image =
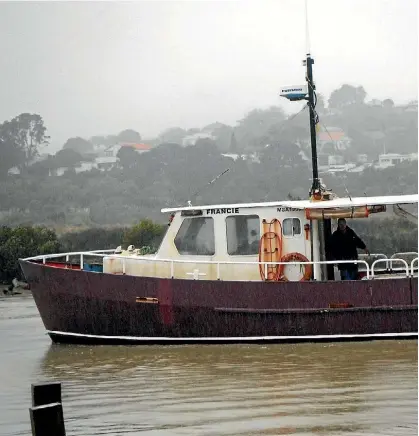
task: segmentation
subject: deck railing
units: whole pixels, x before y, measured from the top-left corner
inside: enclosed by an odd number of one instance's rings
[[[65,257],[67,264],[71,257],[78,257],[82,269],[83,268],[85,257],[103,257],[111,255],[113,259],[122,259],[122,273],[126,274],[126,259],[136,259],[140,262],[149,262],[170,263],[170,277],[175,278],[175,265],[180,264],[191,264],[216,265],[217,280],[221,280],[221,274],[220,267],[223,265],[255,265],[264,267],[265,277],[268,275],[268,268],[277,265],[297,265],[301,266],[308,265],[324,265],[357,264],[363,267],[362,272],[365,272],[365,279],[372,279],[376,277],[378,272],[383,272],[383,269],[377,268],[377,265],[385,263],[384,271],[393,272],[405,272],[407,277],[413,276],[418,267],[418,257],[414,258],[409,265],[405,259],[391,257],[390,259],[383,255],[378,255],[386,257],[375,260],[371,266],[366,260],[328,261],[290,262],[225,261],[214,261],[183,259],[161,259],[154,256],[132,256],[128,257],[123,255],[113,254],[115,250],[96,250],[87,252],[74,252],[35,256],[23,259],[26,261],[41,261],[45,264],[49,260],[57,259]],[[188,273],[194,279],[207,275],[204,273],[200,273],[198,269]],[[404,266],[401,268],[393,268],[393,263],[399,262]],[[418,253],[397,253],[397,255],[412,255]]]

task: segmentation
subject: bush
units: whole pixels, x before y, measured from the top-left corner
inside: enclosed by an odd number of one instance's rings
[[[161,242],[165,233],[167,226],[153,223],[151,220],[146,219],[135,225],[126,231],[124,235],[123,241],[123,245],[126,247],[130,245],[133,245],[138,248],[145,247],[151,247],[147,249],[148,253],[153,252],[157,249]]]
[[[50,230],[44,227],[19,226],[14,228],[4,227],[0,228],[0,281],[9,281],[16,277],[22,279],[22,274],[18,263],[18,259],[43,254],[54,252],[60,252],[61,248],[60,244],[54,231]]]

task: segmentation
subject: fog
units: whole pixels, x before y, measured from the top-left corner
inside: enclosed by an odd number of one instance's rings
[[[144,138],[156,135],[168,126],[199,127],[214,121],[232,124],[253,108],[280,104],[288,111],[295,111],[297,106],[278,99],[280,86],[304,83],[304,70],[301,63],[306,51],[305,22],[305,6],[303,0],[260,1],[120,2],[41,2],[5,2],[0,4],[0,39],[2,44],[0,95],[0,120],[5,120],[25,111],[38,113],[44,118],[54,148],[62,145],[68,137],[113,133],[128,128],[138,130]],[[315,59],[314,74],[318,91],[328,97],[331,91],[344,83],[363,86],[368,94],[367,99],[391,97],[397,104],[417,98],[417,1],[353,0],[308,0],[311,53]]]

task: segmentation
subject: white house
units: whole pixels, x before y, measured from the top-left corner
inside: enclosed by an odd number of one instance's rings
[[[416,160],[418,160],[418,154],[416,153],[408,154],[406,155],[394,153],[388,153],[384,154],[380,154],[379,157],[378,163],[375,167],[382,169],[396,165],[406,161],[412,162]]]

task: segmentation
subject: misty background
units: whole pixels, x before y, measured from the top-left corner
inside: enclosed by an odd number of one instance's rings
[[[0,32],[2,44],[0,95],[0,120],[6,120],[22,112],[41,113],[51,137],[48,153],[57,151],[69,137],[103,135],[129,128],[139,131],[143,137],[154,137],[168,127],[202,127],[215,121],[231,125],[252,109],[279,105],[288,113],[295,111],[295,105],[277,97],[281,86],[304,83],[304,72],[301,63],[306,51],[304,1],[300,0],[260,1],[116,2],[1,2],[0,7]],[[318,92],[327,95],[344,83],[364,86],[370,98],[384,99],[391,97],[397,105],[417,98],[417,2],[413,0],[394,1],[378,0],[308,0],[311,52],[315,59],[314,72]]]

